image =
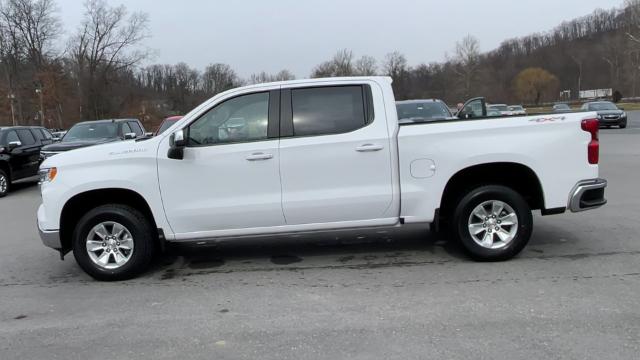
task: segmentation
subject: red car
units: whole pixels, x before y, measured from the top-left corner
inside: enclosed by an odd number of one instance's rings
[[[174,116],[164,119],[163,121],[158,129],[155,134],[155,136],[156,136],[164,132],[178,121],[184,117],[182,116]]]

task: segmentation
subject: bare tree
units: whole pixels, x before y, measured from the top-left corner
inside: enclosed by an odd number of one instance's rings
[[[454,63],[456,64],[455,69],[461,80],[465,97],[469,97],[480,67],[480,53],[479,42],[475,37],[468,35],[460,41],[456,43]]]
[[[346,49],[341,49],[332,58],[331,60],[324,62],[317,66],[312,72],[311,77],[317,78],[322,77],[333,77],[350,76],[355,75],[355,71],[353,63],[353,51]]]
[[[393,80],[393,88],[396,95],[399,99],[403,99],[407,97],[409,93],[408,82],[409,70],[406,57],[398,51],[394,51],[394,52],[387,54],[383,64],[383,68],[385,75],[390,76]]]
[[[22,117],[21,113],[15,108],[16,98],[19,100],[19,96],[16,92],[18,85],[18,79],[20,71],[21,61],[24,54],[23,50],[24,46],[16,28],[9,25],[9,12],[2,2],[0,2],[0,66],[2,69],[5,82],[2,84],[7,94],[6,97],[10,104],[12,124],[15,125],[19,123]]]
[[[43,65],[46,58],[52,50],[54,40],[61,34],[61,25],[58,19],[55,15],[56,10],[54,0],[8,0],[6,5],[2,9],[2,15],[5,19],[6,25],[14,29],[20,37],[24,46],[28,60],[38,67],[38,71]]]
[[[44,107],[42,106],[45,94],[43,90],[44,77],[55,79],[51,74],[46,74],[47,59],[51,56],[54,40],[61,34],[61,27],[58,19],[55,15],[55,8],[53,0],[9,0],[0,3],[0,59],[8,86],[12,113],[13,123],[17,123],[14,102],[18,103],[18,117],[21,118],[23,97],[28,99],[35,95],[33,83],[37,84],[41,105],[38,109],[40,124],[44,126]]]
[[[69,51],[76,66],[80,95],[88,97],[86,103],[91,106],[94,117],[99,117],[109,113],[110,109],[105,108],[101,102],[101,94],[109,83],[109,75],[120,70],[125,70],[139,63],[148,56],[148,51],[140,50],[136,47],[147,37],[148,16],[144,13],[134,13],[129,16],[124,6],[111,7],[103,0],[88,0],[85,4],[85,12],[84,19],[76,35],[72,37],[69,43]]]
[[[248,81],[251,84],[255,84],[272,82],[279,81],[294,80],[295,76],[289,71],[285,69],[286,70],[282,70],[276,74],[269,74],[263,71],[259,73],[255,73],[251,75]]]
[[[640,0],[625,0],[625,8],[629,25],[626,34],[630,40],[637,44],[640,44],[640,34],[639,36],[640,28]]]
[[[208,96],[213,95],[232,88],[238,86],[240,82],[240,80],[234,70],[229,65],[220,63],[218,63],[207,66],[202,76],[203,80],[203,90]]]
[[[353,51],[346,49],[342,49],[337,52],[333,57],[332,61],[334,65],[334,76],[350,76],[354,74],[353,61]]]
[[[295,80],[296,78],[294,74],[288,70],[284,69],[282,70],[276,74],[274,80],[276,81],[280,81]]]
[[[599,51],[602,55],[602,59],[609,65],[609,87],[618,89],[621,85],[620,74],[625,53],[627,46],[627,40],[621,35],[615,33],[609,36],[608,36],[606,40],[602,42]]]
[[[385,74],[395,79],[396,78],[407,72],[408,68],[406,57],[398,51],[394,51],[394,52],[387,54],[384,62],[383,67]]]
[[[355,74],[362,76],[371,76],[376,75],[377,69],[377,64],[376,59],[370,56],[365,55],[358,59],[355,63]]]
[[[334,64],[332,61],[326,61],[318,65],[312,70],[311,77],[314,78],[333,77],[336,72]]]

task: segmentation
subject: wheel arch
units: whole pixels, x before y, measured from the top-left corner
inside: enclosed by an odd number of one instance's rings
[[[0,159],[0,169],[5,171],[6,175],[10,178],[7,180],[11,180],[12,176],[11,166],[10,166],[8,161],[4,159]]]
[[[512,162],[491,162],[472,165],[456,172],[448,181],[444,189],[440,204],[440,214],[444,216],[452,211],[459,197],[477,186],[492,184],[506,186],[521,194],[530,206],[532,210],[539,209],[545,209],[544,192],[539,178],[535,172],[528,166],[520,163]]]
[[[61,211],[60,222],[60,237],[62,245],[62,250],[66,252],[72,249],[72,236],[75,225],[86,212],[98,206],[109,204],[118,204],[131,206],[143,213],[145,217],[149,220],[154,229],[158,229],[157,223],[149,204],[143,196],[137,192],[129,189],[121,188],[104,188],[85,191],[77,194],[67,200]]]

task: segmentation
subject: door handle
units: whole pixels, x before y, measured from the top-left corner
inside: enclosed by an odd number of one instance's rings
[[[273,158],[273,155],[271,154],[259,152],[255,153],[254,153],[246,157],[246,160],[250,161],[254,161],[267,160]]]
[[[356,148],[356,151],[361,152],[370,152],[379,151],[385,148],[384,147],[384,146],[376,144],[372,144],[368,143],[370,144],[364,144]]]

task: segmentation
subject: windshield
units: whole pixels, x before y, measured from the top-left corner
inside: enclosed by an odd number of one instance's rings
[[[519,111],[524,110],[522,106],[511,106],[508,108],[512,111]]]
[[[410,120],[427,120],[425,121],[434,120],[439,120],[453,117],[452,116],[448,108],[444,103],[438,102],[418,102],[414,103],[407,103],[397,104],[398,119],[401,120],[405,119]]]
[[[488,108],[494,109],[500,111],[509,111],[508,107],[505,105],[492,105]]]
[[[164,132],[178,121],[178,119],[166,119],[161,125],[157,132],[158,135]]]
[[[72,127],[67,133],[62,140],[62,142],[67,142],[81,140],[110,139],[117,137],[117,124],[113,122],[104,122],[102,123],[92,123],[78,124]]]
[[[595,103],[589,104],[589,110],[597,111],[608,110],[618,110],[617,106],[615,104],[607,102],[602,102],[598,103]]]
[[[566,104],[556,104],[558,105],[554,105],[554,109],[561,110],[570,110],[570,107]]]

